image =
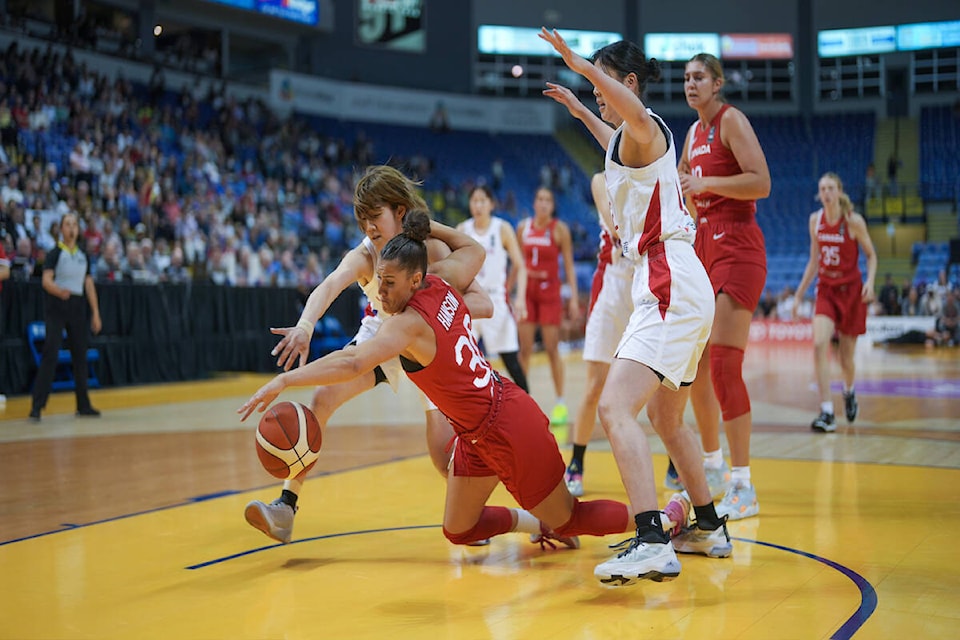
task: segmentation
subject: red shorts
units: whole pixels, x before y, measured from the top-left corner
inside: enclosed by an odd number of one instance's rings
[[[862,302],[861,294],[862,285],[858,280],[847,284],[834,285],[818,283],[816,295],[815,314],[828,317],[834,322],[836,329],[840,334],[850,336],[857,336],[865,334],[866,328],[867,305]]]
[[[563,313],[563,305],[559,280],[553,279],[549,280],[528,278],[526,293],[527,315],[525,322],[543,325],[560,325]]]
[[[529,509],[539,504],[562,482],[565,465],[556,440],[549,429],[549,421],[533,398],[509,380],[503,380],[503,394],[499,414],[491,423],[482,427],[475,441],[471,439],[471,432],[458,433],[453,459],[454,476],[467,477],[482,477],[496,475],[522,508]]]
[[[701,219],[694,244],[697,255],[702,261],[712,283],[715,295],[723,292],[751,311],[755,310],[765,287],[767,270],[764,235],[755,220],[743,221],[720,220],[712,221]]]

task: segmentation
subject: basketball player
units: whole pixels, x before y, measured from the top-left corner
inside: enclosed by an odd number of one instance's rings
[[[572,251],[572,237],[567,224],[555,218],[555,196],[549,188],[541,186],[535,193],[533,217],[521,220],[517,231],[527,270],[526,305],[527,316],[519,323],[520,362],[525,372],[529,372],[530,359],[533,351],[536,331],[539,326],[543,348],[548,356],[556,398],[551,415],[551,423],[564,426],[569,418],[564,396],[564,366],[559,351],[560,326],[563,314],[559,259],[562,254],[566,279],[570,292],[568,312],[573,320],[579,316],[579,298]]]
[[[461,223],[457,228],[478,242],[485,250],[487,256],[475,280],[490,297],[494,307],[492,317],[487,319],[476,319],[473,323],[475,338],[481,340],[486,353],[499,355],[514,382],[525,391],[528,391],[526,377],[518,359],[519,348],[517,326],[508,298],[508,258],[517,283],[516,311],[521,320],[526,317],[526,295],[527,277],[525,264],[520,251],[515,232],[510,224],[501,218],[492,215],[495,200],[492,191],[485,184],[472,188],[469,199],[469,207],[471,218]]]
[[[416,191],[416,184],[394,168],[387,166],[373,166],[368,169],[355,188],[354,202],[355,216],[365,236],[361,243],[345,255],[336,269],[312,291],[295,327],[270,329],[274,333],[283,337],[271,353],[278,356],[277,364],[288,371],[298,360],[301,366],[306,364],[314,325],[340,293],[354,282],[359,284],[369,300],[371,311],[363,319],[352,344],[361,344],[376,333],[383,321],[383,311],[377,297],[376,267],[382,247],[400,231],[403,217],[413,210],[428,210],[424,201]],[[272,538],[285,543],[291,540],[293,521],[306,473],[285,482],[281,496],[269,504],[254,500],[245,507],[245,518],[250,524]],[[321,386],[314,395],[311,407],[323,429],[335,410],[350,399],[382,382],[389,382],[396,392],[401,372],[399,361],[395,360],[377,367],[367,375],[335,385]],[[445,476],[450,458],[447,448],[453,437],[453,430],[440,412],[424,398],[428,449],[434,466]],[[466,295],[470,311],[481,317],[489,317],[493,308],[489,298],[474,282]],[[426,242],[433,262],[450,254],[450,248],[441,239],[431,238]],[[452,242],[472,242],[466,235],[442,225],[435,225],[435,229]],[[475,268],[478,272],[483,260],[482,256],[476,261]]]
[[[877,258],[864,218],[854,211],[838,175],[829,171],[821,177],[818,184],[818,193],[822,208],[809,216],[809,228],[811,247],[809,259],[794,297],[794,318],[808,286],[818,277],[813,325],[815,366],[820,396],[820,413],[811,424],[811,429],[820,432],[836,431],[836,421],[830,389],[829,349],[835,330],[839,335],[839,357],[843,379],[843,394],[845,417],[851,424],[857,416],[858,406],[854,388],[855,370],[854,354],[858,337],[866,332],[867,305],[873,300]],[[863,282],[859,266],[859,254],[861,249],[866,257],[867,273]]]
[[[593,277],[582,356],[586,364],[586,380],[584,394],[573,427],[573,453],[565,474],[565,480],[572,496],[583,496],[584,455],[595,426],[600,395],[617,347],[633,310],[631,291],[633,275],[633,262],[623,257],[619,238],[612,230],[615,226],[610,211],[603,172],[592,177],[591,188],[601,227],[598,264]]]
[[[648,80],[659,77],[659,64],[646,58],[639,46],[625,40],[601,48],[594,55],[592,64],[573,52],[556,30],[541,29],[540,37],[551,44],[569,68],[593,84],[600,118],[580,102],[568,88],[549,82],[544,94],[564,105],[575,118],[580,119],[606,151],[605,167],[606,191],[624,256],[635,263],[632,290],[633,311],[619,345],[600,396],[599,413],[634,513],[637,534],[619,554],[596,567],[595,573],[604,583],[617,584],[646,578],[661,579],[678,576],[681,568],[674,551],[691,551],[691,546],[710,556],[729,556],[732,551],[724,520],[716,514],[707,484],[695,435],[683,424],[682,415],[698,361],[708,339],[714,312],[714,299],[709,279],[694,250],[695,224],[683,205],[672,134],[660,117],[645,107],[640,97]],[[646,404],[651,423],[680,470],[696,513],[696,524],[685,537],[672,540],[662,530],[649,444],[635,417]]]
[[[543,544],[557,542],[571,548],[579,547],[578,535],[602,535],[625,532],[631,524],[626,504],[611,500],[580,501],[570,495],[563,481],[563,461],[546,417],[534,400],[511,381],[502,379],[483,356],[472,333],[470,313],[457,289],[466,287],[472,278],[472,259],[485,253],[479,245],[457,247],[446,259],[432,264],[433,273],[427,274],[427,250],[423,241],[430,235],[439,235],[425,212],[413,210],[404,217],[403,231],[383,248],[377,270],[380,302],[388,315],[376,335],[356,347],[334,352],[309,364],[279,375],[258,390],[238,411],[244,420],[255,410],[262,412],[288,386],[339,384],[374,370],[377,364],[398,357],[409,379],[433,400],[450,421],[458,437],[448,478],[443,525],[444,536],[454,544],[465,544],[512,531],[525,531],[540,536]],[[523,510],[485,505],[498,482],[502,482]]]
[[[716,312],[706,355],[700,360],[699,371],[690,394],[702,441],[705,465],[713,497],[724,495],[716,511],[734,520],[758,514],[759,506],[749,470],[752,417],[749,395],[741,372],[752,317],[764,289],[767,269],[764,236],[755,218],[756,200],[769,196],[771,182],[765,156],[745,114],[725,102],[721,93],[724,82],[723,69],[715,56],[703,53],[695,55],[685,66],[685,91],[688,105],[699,115],[688,131],[679,162],[680,181],[689,209],[698,220],[696,251],[707,270],[716,298]],[[719,438],[719,415],[721,410],[733,467],[728,478]],[[667,486],[676,486],[668,476]]]

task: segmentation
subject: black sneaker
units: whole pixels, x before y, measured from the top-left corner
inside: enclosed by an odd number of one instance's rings
[[[819,416],[811,423],[811,430],[819,432],[834,432],[836,429],[836,422],[834,414],[831,413],[821,412]]]
[[[102,412],[92,407],[88,407],[83,409],[78,410],[75,415],[78,417],[100,417]]]
[[[858,414],[858,403],[856,397],[855,392],[851,391],[850,393],[843,393],[845,416],[849,424],[850,423],[854,422]]]
[[[41,418],[41,414],[39,408],[32,407],[29,416],[29,420],[32,422],[40,422]]]

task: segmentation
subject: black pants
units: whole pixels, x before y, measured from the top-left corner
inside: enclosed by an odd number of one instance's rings
[[[45,315],[46,335],[40,364],[33,390],[33,409],[41,409],[45,407],[56,371],[59,350],[61,346],[63,330],[66,329],[71,354],[75,385],[75,391],[77,412],[91,408],[88,390],[88,366],[86,357],[89,331],[88,304],[84,296],[72,295],[67,301],[48,295],[45,305]]]

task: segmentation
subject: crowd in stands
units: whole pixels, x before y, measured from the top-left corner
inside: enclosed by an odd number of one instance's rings
[[[46,252],[55,246],[59,217],[68,210],[80,216],[83,245],[93,263],[97,282],[181,282],[192,280],[228,285],[289,286],[310,290],[360,237],[352,215],[352,193],[356,172],[376,161],[374,142],[361,133],[352,143],[326,134],[297,116],[281,119],[259,100],[228,97],[225,86],[197,96],[186,87],[177,92],[166,87],[159,66],[149,84],[141,87],[123,78],[110,79],[52,48],[24,50],[13,42],[0,57],[0,238],[12,260],[12,279],[39,277]],[[943,273],[938,283],[898,288],[889,280],[878,292],[872,315],[938,315],[950,290]],[[473,181],[445,183],[427,198],[436,215],[452,224],[465,214]],[[756,316],[787,321],[793,318],[791,289],[765,292]],[[572,187],[568,166],[543,165],[539,180],[560,194]],[[596,244],[580,223],[571,220],[576,259],[591,260]],[[428,179],[434,170],[430,157],[392,158],[415,178]],[[508,218],[520,218],[524,207],[507,191],[501,195],[500,209]],[[503,181],[503,165],[497,160],[490,169],[494,189]],[[804,319],[812,316],[812,305],[806,305],[796,314]]]
[[[51,49],[26,51],[13,42],[0,59],[0,174],[0,238],[14,259],[14,278],[37,276],[46,254],[54,245],[59,216],[70,210],[80,214],[84,247],[94,263],[97,281],[176,282],[191,278],[221,284],[313,287],[358,235],[352,211],[353,172],[371,161],[371,144],[359,141],[353,148],[310,129],[299,118],[279,119],[258,100],[237,101],[219,90],[200,100],[185,89],[177,94],[151,87],[138,87],[121,78],[111,80]]]

